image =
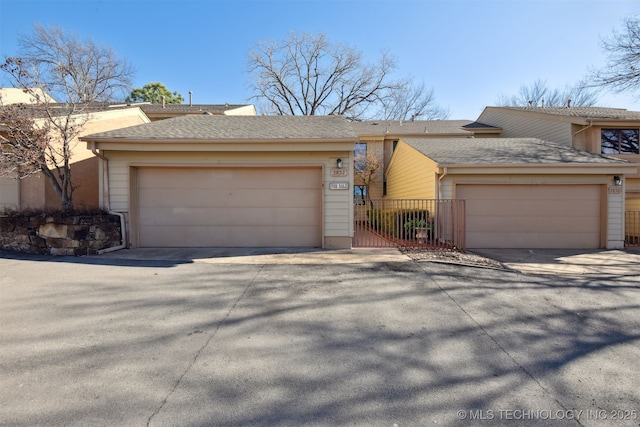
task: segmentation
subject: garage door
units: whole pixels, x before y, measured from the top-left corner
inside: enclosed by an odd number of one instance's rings
[[[600,225],[601,195],[600,186],[596,185],[456,185],[456,197],[468,200],[465,205],[466,221],[466,245],[470,248],[600,248]]]
[[[138,173],[138,225],[139,247],[222,247],[321,246],[322,215],[321,168],[139,168]]]

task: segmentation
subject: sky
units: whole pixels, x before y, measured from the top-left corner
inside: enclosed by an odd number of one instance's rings
[[[495,105],[501,95],[515,95],[520,87],[541,79],[553,88],[563,88],[580,80],[592,69],[606,66],[606,57],[600,42],[621,26],[626,17],[640,15],[640,0],[289,0],[0,0],[0,58],[19,54],[18,35],[31,33],[34,23],[59,27],[83,39],[90,38],[109,47],[132,64],[136,71],[133,87],[141,87],[150,82],[162,82],[169,90],[180,92],[188,103],[189,91],[193,91],[193,102],[199,104],[235,104],[256,103],[249,85],[247,52],[260,40],[283,40],[291,31],[314,34],[324,32],[330,41],[350,46],[360,51],[367,62],[375,62],[385,50],[397,59],[396,78],[410,77],[434,90],[437,104],[449,110],[451,119],[476,119],[486,106]],[[601,106],[640,110],[638,95],[603,92],[599,98]],[[6,79],[0,75],[0,84],[6,85]]]

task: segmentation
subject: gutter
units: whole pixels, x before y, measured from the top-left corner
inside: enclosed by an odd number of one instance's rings
[[[442,181],[445,177],[446,176],[448,171],[447,167],[444,167],[443,170],[444,171],[440,174],[438,174],[438,191],[437,198],[440,199],[441,197],[442,185]]]

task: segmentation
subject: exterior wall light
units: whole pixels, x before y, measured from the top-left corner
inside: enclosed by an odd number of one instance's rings
[[[615,176],[613,177],[614,185],[617,186],[621,186],[622,184],[622,178],[619,176]]]
[[[343,165],[342,159],[337,159],[337,167],[338,169],[342,169]]]

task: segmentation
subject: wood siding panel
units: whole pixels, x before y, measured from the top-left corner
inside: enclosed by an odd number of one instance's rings
[[[392,162],[387,171],[387,197],[398,199],[432,199],[436,198],[436,164],[424,155],[411,147],[401,140],[397,145]]]
[[[507,138],[528,137],[533,137],[542,139],[571,146],[572,142],[571,123],[559,121],[548,118],[544,119],[538,117],[534,117],[530,114],[524,114],[502,110],[498,111],[496,110],[486,109],[477,120],[483,123],[502,128],[503,130],[501,137]]]

